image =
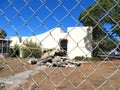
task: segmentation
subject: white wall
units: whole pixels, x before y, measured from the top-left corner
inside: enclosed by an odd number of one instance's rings
[[[24,37],[20,38],[22,39],[22,41],[21,43],[18,36],[11,37],[10,40],[12,41],[10,45],[11,47],[15,45],[16,44],[20,45],[21,46],[24,42],[29,41],[31,41],[42,45],[43,48],[47,48],[50,49],[55,48],[59,48],[59,41],[60,39],[65,37],[66,35],[67,34],[63,32],[61,28],[54,28],[50,30],[49,31],[39,35],[34,36]]]
[[[67,30],[68,33],[63,32],[61,28],[54,28],[47,32],[39,35],[27,37],[22,37],[21,40],[22,38],[22,42],[20,42],[19,37],[15,36],[17,37],[11,37],[12,43],[11,42],[10,46],[15,46],[13,45],[17,44],[21,46],[23,45],[23,42],[32,40],[32,41],[42,45],[43,48],[51,49],[55,48],[59,48],[59,40],[64,38],[68,40],[67,49],[68,56],[71,58],[74,58],[76,56],[82,56],[91,57],[92,55],[92,43],[91,45],[92,37],[92,27],[68,27]]]
[[[49,48],[47,49],[55,48],[59,48],[59,42],[60,38],[64,38],[63,33],[64,35],[64,33],[61,28],[55,28],[51,30],[43,35],[40,35],[36,36],[40,41],[40,42],[44,49],[45,48]]]
[[[75,56],[79,56],[92,57],[92,50],[91,52],[92,48],[92,43],[91,45],[92,37],[92,27],[68,27],[68,52],[67,50],[68,55],[70,58],[74,58]]]

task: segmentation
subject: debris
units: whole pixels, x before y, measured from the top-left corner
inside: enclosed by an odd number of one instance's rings
[[[45,63],[49,62],[52,63],[52,57],[50,57],[40,60],[41,63]]]
[[[77,67],[81,65],[81,63],[70,59],[69,57],[65,56],[65,52],[62,50],[54,50],[47,52],[39,59],[41,60],[31,59],[30,60],[31,65],[32,64],[36,64],[40,66],[44,66],[43,65],[50,67],[67,67],[65,68],[72,67]]]
[[[67,67],[65,68],[72,67],[77,67],[81,65],[81,63],[76,61],[71,60],[67,57],[57,56],[53,57],[49,57],[45,59],[40,60],[39,64],[37,65],[43,66],[41,65],[45,65],[49,67]]]
[[[37,64],[38,60],[33,58],[32,58],[28,60],[28,63],[33,64],[31,65]]]
[[[37,61],[34,60],[32,61],[31,62],[32,65],[37,64]]]

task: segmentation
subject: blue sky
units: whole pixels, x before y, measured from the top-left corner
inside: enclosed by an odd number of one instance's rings
[[[0,0],[0,28],[2,28],[7,32],[7,36],[8,40],[11,36],[30,36],[34,34],[36,35],[47,31],[55,27],[61,27],[65,32],[67,28],[67,27],[76,26],[80,26],[83,24],[80,24],[77,20],[80,13],[84,11],[84,9],[88,7],[90,5],[95,3],[95,1],[93,0],[57,0]],[[62,1],[62,3],[60,2]]]

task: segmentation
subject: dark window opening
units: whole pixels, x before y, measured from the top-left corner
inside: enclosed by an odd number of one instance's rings
[[[67,53],[67,44],[68,40],[66,39],[61,39],[60,41],[60,45],[61,49],[65,50]]]

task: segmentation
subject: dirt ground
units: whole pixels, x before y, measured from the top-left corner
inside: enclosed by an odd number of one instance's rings
[[[27,70],[30,70],[36,67],[32,65],[31,65],[26,62],[26,60],[13,58],[8,58],[4,60],[2,59],[0,59],[0,69],[1,67],[0,72],[0,77],[4,77],[2,78],[7,77],[8,77],[16,74]]]
[[[119,90],[120,88],[120,60],[112,59],[114,60],[102,61],[92,61],[86,60],[88,61],[82,61],[86,63],[82,63],[80,67],[71,67],[67,68],[61,67],[47,67],[44,69],[40,69],[35,75],[31,76],[24,80],[24,82],[16,89],[14,90],[23,90],[24,87],[24,90]],[[0,70],[0,77],[3,78],[8,77],[27,70],[31,70],[35,68],[38,65],[31,65],[27,63],[23,60],[10,59],[5,61],[7,62],[5,63],[3,63],[1,59],[0,64],[0,66],[3,66],[3,69]],[[21,86],[21,85],[22,85],[22,89]]]

